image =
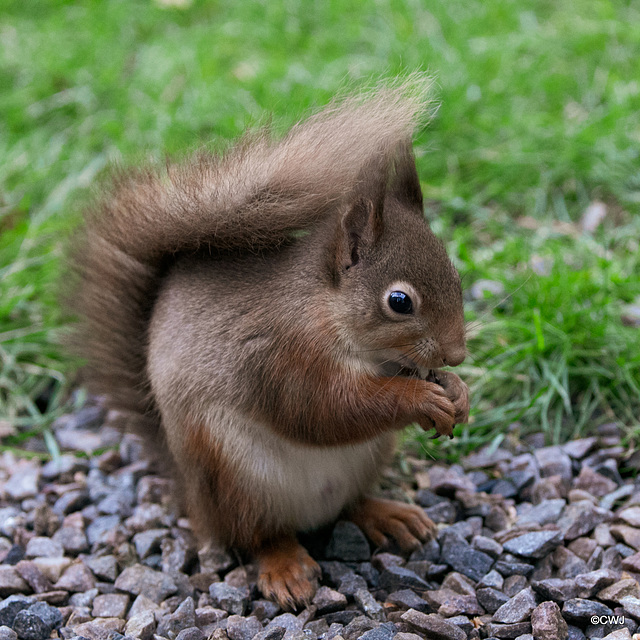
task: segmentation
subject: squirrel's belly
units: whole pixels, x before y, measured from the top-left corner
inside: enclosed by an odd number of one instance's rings
[[[331,447],[321,447],[298,444],[279,436],[264,424],[256,423],[244,416],[228,410],[213,411],[208,424],[212,436],[228,458],[236,462],[236,468],[247,488],[260,500],[269,506],[269,518],[283,527],[305,530],[320,526],[336,518],[344,507],[368,490],[393,450],[395,439],[391,432],[364,443]]]

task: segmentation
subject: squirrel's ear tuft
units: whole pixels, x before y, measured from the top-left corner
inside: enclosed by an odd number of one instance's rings
[[[399,145],[398,151],[394,165],[394,173],[392,177],[389,192],[393,196],[399,201],[413,207],[418,207],[422,213],[423,205],[423,197],[421,189],[414,156],[412,149],[411,142],[407,141]]]
[[[378,198],[375,202],[367,198],[359,197],[344,215],[341,222],[342,249],[339,253],[342,269],[348,269],[357,264],[360,260],[362,249],[374,245],[381,236],[383,231],[383,201]]]

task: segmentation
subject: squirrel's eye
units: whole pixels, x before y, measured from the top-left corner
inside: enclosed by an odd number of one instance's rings
[[[389,307],[394,311],[401,314],[408,314],[412,312],[413,307],[411,299],[407,294],[401,291],[393,291],[389,294],[388,301]]]

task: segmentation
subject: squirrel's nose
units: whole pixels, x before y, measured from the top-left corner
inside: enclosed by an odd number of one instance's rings
[[[454,367],[459,365],[465,360],[466,356],[466,347],[450,347],[443,351],[442,356],[443,365],[448,366]]]

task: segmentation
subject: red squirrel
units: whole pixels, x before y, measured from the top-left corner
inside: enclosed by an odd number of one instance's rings
[[[423,200],[412,149],[412,134],[425,107],[422,77],[415,78],[340,101],[295,126],[278,141],[265,132],[251,135],[222,155],[204,154],[165,167],[121,171],[87,214],[74,264],[80,280],[74,304],[81,319],[77,341],[87,361],[86,383],[162,451],[167,465],[175,468],[182,502],[201,541],[215,541],[250,554],[257,560],[261,592],[287,609],[310,601],[320,569],[295,536],[341,517],[355,520],[375,545],[384,546],[392,537],[404,549],[414,549],[433,534],[434,526],[420,507],[366,496],[393,452],[395,433],[411,422],[450,436],[454,424],[468,420],[468,388],[455,373],[439,368],[461,364],[466,354],[461,278],[423,216]]]

